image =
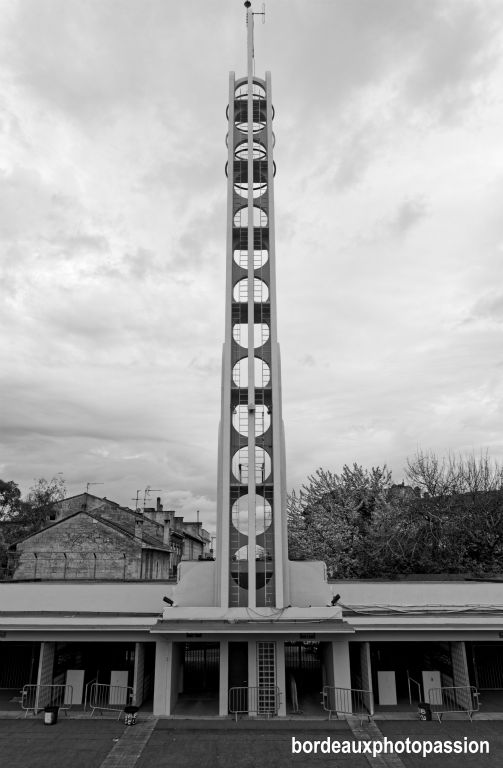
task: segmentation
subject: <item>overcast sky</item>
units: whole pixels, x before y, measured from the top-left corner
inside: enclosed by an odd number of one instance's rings
[[[137,490],[151,486],[169,507],[214,527],[221,348],[224,336],[226,179],[224,175],[228,70],[245,75],[245,26],[242,0],[0,0],[0,213],[2,361],[0,478],[16,481],[25,493],[35,478],[63,474],[70,494],[84,491],[87,482],[104,483],[89,489],[130,506]],[[420,448],[440,453],[488,450],[495,459],[503,460],[503,140],[503,2],[495,0],[268,0],[266,25],[256,24],[256,75],[271,69],[275,111],[276,208],[278,301],[289,488],[297,487],[319,466],[337,471],[344,463],[387,464],[401,481],[406,458]]]

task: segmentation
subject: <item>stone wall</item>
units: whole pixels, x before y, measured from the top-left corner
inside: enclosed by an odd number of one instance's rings
[[[143,519],[143,532],[147,535],[162,541],[163,537],[163,524],[152,519],[148,515],[138,514],[134,511],[119,505],[105,498],[100,498],[84,493],[79,495],[65,499],[55,504],[55,519],[60,520],[81,511],[88,512],[120,525],[130,532],[134,533],[136,519]]]
[[[85,513],[80,513],[47,528],[18,544],[19,562],[14,576],[14,580],[35,578],[40,579],[60,579],[71,578],[134,579],[141,578],[141,545],[139,541],[120,534],[105,524]]]
[[[142,550],[142,578],[152,580],[168,580],[171,576],[172,560],[170,552],[146,548]]]
[[[80,511],[87,511],[91,512],[96,508],[103,505],[106,500],[101,499],[88,494],[80,494],[80,495],[68,498],[56,503],[54,506],[56,513],[56,521]]]
[[[133,533],[137,519],[142,520],[143,533],[157,539],[162,543],[163,537],[163,525],[160,524],[143,515],[142,513],[138,514],[131,510],[114,506],[104,502],[93,510],[94,514],[122,526]]]

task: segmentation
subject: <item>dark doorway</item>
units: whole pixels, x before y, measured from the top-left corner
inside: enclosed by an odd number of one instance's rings
[[[218,691],[219,685],[219,643],[186,643],[184,651],[184,692],[206,692]]]
[[[492,642],[494,643],[471,643],[471,663],[473,671],[474,682],[477,688],[481,690],[503,690],[503,643]],[[470,649],[469,645],[467,651]]]
[[[110,684],[112,670],[123,670],[128,672],[127,686],[133,686],[135,651],[135,643],[88,643],[58,642],[56,645],[53,672],[53,678],[58,678],[66,673],[68,669],[85,670],[84,685],[94,682],[101,684]]]
[[[0,659],[0,710],[20,710],[21,692],[24,685],[36,683],[39,663],[40,642],[14,642],[6,641],[1,644]]]
[[[320,714],[322,710],[321,699],[321,694],[323,683],[321,655],[321,643],[296,641],[296,642],[285,642],[285,665],[287,696],[287,706],[292,713],[311,714]]]
[[[451,649],[448,642],[393,642],[371,643],[370,648],[372,671],[372,684],[376,706],[388,706],[415,707],[418,701],[428,695],[423,689],[423,682],[422,673],[426,671],[435,671],[440,673],[441,685],[453,685]],[[395,684],[397,704],[380,704],[378,677],[378,671],[393,671],[395,675]]]
[[[179,678],[179,695],[174,710],[174,714],[189,716],[218,715],[219,694],[220,646],[218,642],[192,642],[180,644],[181,674]]]
[[[6,642],[2,644],[2,652],[0,656],[0,689],[21,689],[23,685],[36,682],[37,677],[40,647],[40,642]]]
[[[248,687],[248,642],[229,642],[229,654],[228,687]]]

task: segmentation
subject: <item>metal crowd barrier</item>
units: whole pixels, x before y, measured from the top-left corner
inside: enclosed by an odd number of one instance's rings
[[[471,722],[473,712],[478,712],[480,708],[479,695],[477,688],[473,686],[452,686],[448,687],[434,688],[428,690],[427,701],[431,708],[432,714],[435,714],[441,723],[443,715],[452,712],[466,712]]]
[[[108,684],[94,683],[90,687],[89,703],[92,718],[96,709],[100,710],[100,712],[107,711],[118,712],[118,720],[126,707],[131,704],[134,689],[130,686],[116,686]]]
[[[27,684],[22,687],[20,706],[25,712],[25,718],[29,711],[33,711],[34,715],[47,706],[58,706],[60,710],[67,714],[67,710],[71,709],[73,697],[73,686],[64,684],[48,685]]]
[[[361,721],[366,717],[369,719],[374,715],[374,705],[373,694],[371,690],[345,688],[330,686],[324,686],[322,693],[322,702],[323,709],[329,713],[329,719],[331,719],[332,713],[353,715],[359,717]]]
[[[239,714],[253,714],[271,716],[277,716],[280,702],[280,692],[278,686],[266,686],[264,687],[233,687],[229,689],[229,712],[235,715],[236,722]]]
[[[83,708],[85,712],[87,710],[88,702],[90,698],[90,689],[93,684],[97,683],[98,679],[99,678],[95,678],[88,682],[85,687],[84,701],[84,705]]]

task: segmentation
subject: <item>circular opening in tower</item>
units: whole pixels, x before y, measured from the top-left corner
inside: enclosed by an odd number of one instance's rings
[[[260,160],[265,159],[267,155],[267,151],[265,146],[259,142],[253,142],[252,147],[252,156],[254,160]],[[241,160],[247,160],[249,156],[248,151],[248,141],[243,141],[238,144],[235,149],[235,155],[236,159]]]
[[[255,561],[272,561],[272,553],[267,550],[263,547],[259,545],[255,545]],[[236,551],[233,557],[233,560],[238,561],[248,561],[248,545],[244,545]]]
[[[268,253],[267,249],[258,249],[253,251],[253,255],[254,269],[260,269],[267,261],[268,257]],[[234,260],[238,265],[244,269],[248,269],[248,249],[234,249],[233,256],[234,256]]]
[[[270,333],[269,326],[265,323],[255,323],[253,326],[253,344],[255,349],[262,346],[268,341]],[[244,348],[248,348],[249,338],[249,327],[247,323],[237,323],[233,325],[233,337],[238,345]]]
[[[260,358],[254,357],[254,386],[258,388],[266,387],[270,380],[270,369],[268,364]],[[232,374],[233,380],[236,386],[240,388],[248,387],[248,357],[243,357],[234,366]]]
[[[269,297],[269,290],[267,284],[263,281],[257,278],[254,278],[253,283],[253,299],[255,303],[263,303],[267,301]],[[233,291],[234,302],[244,303],[248,301],[248,292],[249,282],[247,277],[235,283]]]
[[[234,477],[243,485],[248,485],[250,474],[249,446],[243,446],[233,456],[231,465]],[[265,483],[271,472],[271,459],[269,453],[259,446],[255,446],[255,466],[254,470],[255,478],[255,483],[259,485]]]
[[[239,405],[234,408],[232,415],[232,422],[233,426],[240,435],[247,437],[249,433],[248,405]],[[270,428],[271,418],[270,411],[268,407],[264,405],[256,405],[255,410],[255,437],[259,436],[265,433]]]
[[[261,197],[267,190],[267,182],[254,182],[253,187],[252,194],[254,199]],[[248,182],[238,182],[234,184],[234,190],[239,196],[247,199],[248,195],[249,187]]]
[[[255,500],[255,519],[256,535],[258,536],[264,533],[270,527],[272,520],[272,509],[270,503],[261,495],[256,493]],[[241,534],[248,535],[249,508],[248,510],[249,495],[245,494],[235,501],[232,508],[232,524]]]
[[[236,211],[234,218],[234,227],[239,228],[247,228],[249,223],[249,213],[248,206],[244,206]],[[266,212],[261,208],[257,206],[253,206],[253,227],[262,228],[267,227],[268,223],[268,218]]]
[[[240,100],[246,100],[248,96],[248,82],[246,81],[236,86],[235,91],[235,99]],[[254,100],[265,99],[266,93],[265,88],[260,84],[256,82],[252,82],[252,96]]]

